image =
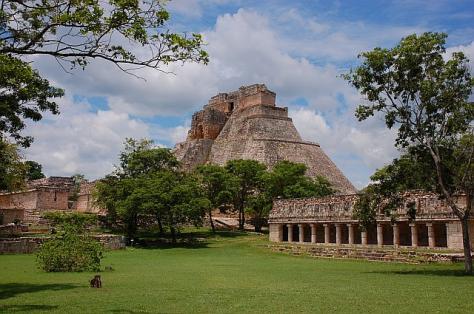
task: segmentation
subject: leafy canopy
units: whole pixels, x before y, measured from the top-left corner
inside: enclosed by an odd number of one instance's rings
[[[0,137],[10,137],[23,147],[28,147],[34,139],[21,135],[27,118],[38,122],[46,111],[56,115],[60,112],[54,99],[63,96],[64,90],[52,86],[24,59],[30,55],[53,57],[63,69],[85,68],[92,59],[98,59],[114,64],[124,72],[134,75],[135,71],[145,67],[165,72],[162,67],[175,62],[187,62],[208,63],[208,54],[201,48],[204,44],[201,34],[181,34],[173,32],[167,27],[170,17],[164,6],[165,1],[153,0],[111,0],[105,1],[93,0],[81,1],[73,0],[11,1],[1,1],[0,12]]]
[[[97,216],[78,213],[66,213],[52,212],[44,214],[44,218],[48,219],[57,230],[52,237],[41,245],[36,255],[39,268],[47,272],[68,272],[91,271],[100,271],[100,263],[103,256],[103,249],[101,244],[90,236],[87,227],[95,223]]]

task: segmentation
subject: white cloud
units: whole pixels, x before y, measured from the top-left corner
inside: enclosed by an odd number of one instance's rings
[[[93,179],[101,177],[113,170],[113,165],[117,164],[119,151],[123,148],[123,142],[126,137],[143,138],[150,136],[150,126],[139,120],[131,118],[128,114],[115,112],[110,110],[104,111],[90,112],[91,106],[85,102],[74,103],[70,98],[60,100],[61,115],[57,116],[47,115],[41,123],[29,123],[27,130],[29,134],[35,137],[33,144],[25,153],[25,158],[37,161],[43,165],[44,172],[49,175],[71,175],[75,173],[83,173],[89,178]]]
[[[463,52],[465,55],[469,60],[469,64],[472,76],[473,74],[474,76],[474,42],[473,40],[470,44],[451,47],[446,49],[446,55],[445,53],[446,58],[452,57],[451,56],[454,51],[455,52]]]
[[[88,103],[76,104],[67,99],[61,103],[62,114],[46,121],[30,125],[28,130],[37,139],[26,156],[43,164],[49,175],[60,175],[81,172],[92,178],[100,177],[111,170],[125,137],[152,137],[161,145],[167,142],[179,142],[185,138],[189,124],[167,127],[144,122],[131,116],[148,117],[173,115],[189,117],[190,113],[201,108],[210,97],[220,91],[232,90],[244,85],[261,82],[277,93],[277,104],[287,105],[303,97],[309,104],[307,108],[290,107],[290,114],[294,119],[296,126],[305,139],[318,142],[359,188],[366,183],[370,174],[378,167],[391,160],[397,154],[393,146],[393,135],[381,122],[374,119],[363,123],[355,122],[353,112],[360,99],[356,91],[340,78],[341,68],[327,60],[343,60],[354,57],[360,50],[369,49],[385,36],[398,37],[410,28],[386,28],[378,30],[361,23],[349,23],[339,26],[312,19],[307,23],[304,36],[295,35],[293,39],[281,28],[275,27],[272,16],[241,8],[234,14],[225,14],[218,17],[214,27],[204,32],[211,61],[208,66],[195,64],[173,65],[163,68],[176,74],[167,74],[147,69],[138,72],[146,81],[124,74],[112,65],[99,61],[93,61],[83,72],[78,71],[73,75],[62,72],[56,63],[44,57],[37,59],[35,63],[44,75],[66,89],[67,95],[103,96],[107,101],[111,110],[91,112]],[[284,16],[291,27],[305,21],[296,10]],[[175,4],[174,10],[189,10],[196,1],[187,2],[181,1]],[[327,58],[325,62],[317,64],[311,62],[310,57]],[[365,36],[364,42],[351,36],[355,32],[362,32],[361,37]],[[340,113],[341,97],[345,99],[346,107]]]
[[[201,1],[197,0],[172,0],[167,6],[168,9],[172,12],[176,12],[184,15],[188,17],[193,17],[193,18],[202,16],[202,8],[199,2]]]

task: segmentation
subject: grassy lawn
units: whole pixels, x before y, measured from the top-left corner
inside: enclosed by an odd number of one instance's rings
[[[356,261],[316,259],[307,257],[297,257],[270,252],[265,246],[268,237],[233,233],[222,233],[198,245],[175,248],[165,247],[150,249],[129,249],[121,251],[108,252],[102,266],[112,265],[115,270],[102,272],[103,289],[88,288],[88,281],[94,273],[45,273],[36,269],[34,255],[0,255],[0,312],[123,313],[153,313],[268,312],[288,313],[292,312],[427,313],[472,313],[474,306],[474,277],[461,277],[462,265],[409,265]]]

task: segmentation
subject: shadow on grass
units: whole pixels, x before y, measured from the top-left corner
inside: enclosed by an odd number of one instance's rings
[[[157,236],[156,234],[148,233],[143,233],[139,234],[135,243],[135,247],[146,249],[164,249],[181,248],[196,249],[209,248],[209,243],[211,239],[227,238],[236,238],[249,235],[245,232],[237,231],[216,231],[214,234],[210,231],[195,231],[197,232],[183,233],[177,237],[177,243],[172,244],[171,236],[167,234],[162,236]]]
[[[58,308],[58,306],[54,305],[40,305],[28,304],[25,304],[21,305],[0,305],[0,311],[9,313],[12,312],[22,312],[41,311],[49,311],[54,310]]]
[[[21,294],[38,292],[47,290],[50,291],[56,291],[76,288],[79,286],[72,284],[39,284],[17,283],[2,283],[0,286],[0,299],[6,299],[14,297]]]
[[[373,274],[396,275],[416,275],[433,276],[456,277],[472,277],[472,275],[468,275],[463,272],[465,271],[460,269],[456,270],[450,269],[451,270],[441,269],[438,270],[434,269],[413,269],[415,270],[392,271],[373,271],[367,273]]]

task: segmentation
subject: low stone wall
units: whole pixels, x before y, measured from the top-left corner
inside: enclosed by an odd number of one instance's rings
[[[25,254],[34,253],[39,247],[43,242],[49,239],[49,237],[21,237],[17,238],[8,238],[0,239],[0,254]],[[93,237],[97,240],[103,245],[105,249],[112,250],[116,250],[125,248],[125,237],[116,235],[101,234],[103,235],[96,235]]]
[[[280,252],[292,255],[301,256],[308,256],[322,258],[347,259],[362,259],[372,261],[392,262],[416,264],[429,263],[450,263],[463,261],[462,253],[426,252],[417,250],[393,249],[382,249],[374,247],[359,248],[351,247],[322,246],[320,245],[305,245],[273,244],[268,246],[273,252]]]

